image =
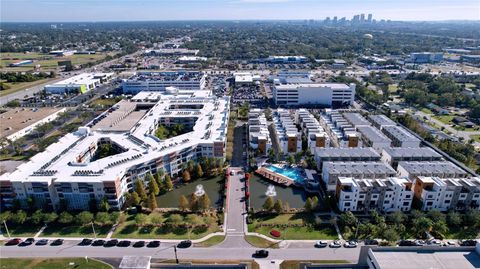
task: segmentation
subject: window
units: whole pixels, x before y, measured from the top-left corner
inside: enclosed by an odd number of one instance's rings
[[[349,207],[350,206],[350,202],[348,202],[344,203],[345,208],[346,207]]]

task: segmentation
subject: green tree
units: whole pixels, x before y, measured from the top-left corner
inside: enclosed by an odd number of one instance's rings
[[[173,189],[173,183],[170,176],[168,174],[166,175],[165,176],[165,188],[169,191]]]
[[[105,196],[101,201],[99,207],[99,211],[106,212],[108,212],[110,209],[110,204],[109,204],[107,199]]]
[[[150,221],[151,224],[155,226],[158,226],[162,224],[163,222],[163,218],[161,214],[155,213],[151,213],[153,214],[149,215]]]
[[[270,196],[268,197],[267,197],[262,207],[263,207],[263,209],[267,211],[271,211],[273,209],[274,205],[274,201],[272,197]]]
[[[58,215],[54,212],[50,212],[52,213],[45,213],[43,217],[43,221],[46,225],[47,224],[54,222],[56,219],[57,221]]]
[[[110,224],[111,222],[110,215],[106,212],[100,212],[96,214],[95,219],[95,223],[96,223],[102,226],[105,225]]]
[[[74,219],[73,217],[70,213],[66,212],[61,212],[63,213],[60,213],[58,220],[59,223],[64,224],[70,224],[72,223]]]
[[[140,227],[144,226],[148,223],[148,219],[147,215],[141,213],[136,215],[134,221],[135,219],[135,224]]]
[[[182,180],[185,182],[190,182],[191,178],[190,173],[189,174],[188,170],[184,170],[182,174]]]
[[[405,214],[401,211],[396,211],[389,215],[388,214],[388,218],[393,224],[398,225],[404,223],[404,222],[406,219],[406,218]]]
[[[319,200],[317,196],[313,196],[312,199],[312,210],[316,210],[318,206]]]
[[[209,197],[207,193],[206,193],[200,197],[200,206],[202,210],[208,210],[210,207],[211,202]]]
[[[273,207],[273,208],[275,211],[276,212],[279,214],[283,212],[283,204],[281,200],[279,199],[278,198],[275,202],[275,203]]]
[[[176,225],[183,223],[183,217],[179,214],[172,214],[168,217],[167,222],[171,224]]]
[[[150,192],[151,193],[155,195],[155,196],[159,195],[160,190],[158,184],[157,186],[157,182],[154,180],[153,176],[151,176],[151,179],[148,183],[149,188]]]
[[[109,214],[111,223],[115,224],[115,223],[119,222],[120,217],[122,216],[120,212],[116,211]]]
[[[196,178],[200,178],[203,177],[204,173],[200,164],[197,163],[195,167],[195,174]]]
[[[130,199],[130,203],[133,207],[134,206],[140,205],[141,199],[139,195],[139,194],[135,191],[131,193]]]
[[[414,230],[416,235],[421,236],[426,232],[431,232],[433,224],[432,220],[426,217],[420,217],[422,218],[414,219],[413,222],[413,230]]]
[[[137,180],[135,183],[135,190],[142,201],[145,201],[147,198],[147,196],[144,185],[142,180]]]
[[[448,225],[449,225],[454,227],[459,226],[462,224],[462,217],[459,212],[451,211],[447,213],[447,221]]]
[[[306,200],[306,201],[304,205],[304,210],[307,212],[311,212],[313,209],[313,202],[311,198],[309,196]]]
[[[382,238],[388,242],[391,243],[398,241],[400,238],[400,237],[396,230],[392,228],[387,228],[383,233]]]
[[[295,162],[295,160],[293,156],[289,154],[286,158],[287,163],[290,165],[294,164]]]
[[[22,210],[18,210],[17,212],[11,215],[10,220],[15,224],[22,224],[26,221],[27,217],[27,213],[26,212]]]
[[[431,219],[434,223],[437,222],[444,222],[446,221],[446,217],[445,214],[444,214],[438,210],[432,210],[428,212],[427,213],[427,217]]]
[[[37,224],[43,223],[42,222],[44,218],[44,213],[40,210],[38,210],[36,211],[32,214],[30,218],[32,222],[32,223]]]
[[[187,208],[188,210],[189,204],[188,200],[185,195],[181,195],[179,199],[179,206],[180,210],[185,211]]]
[[[190,210],[194,212],[198,211],[199,209],[199,202],[198,197],[194,194],[192,193],[190,196]]]
[[[148,204],[147,202],[149,209],[153,211],[154,210],[158,207],[156,199],[154,194],[153,193],[150,193],[149,197],[148,195]]]
[[[437,233],[435,234],[440,235],[441,239],[449,231],[448,227],[445,221],[436,221],[438,222],[433,222],[432,227],[432,232]]]
[[[88,224],[92,222],[94,218],[93,214],[87,211],[83,211],[76,215],[76,223],[83,226]]]
[[[191,226],[195,226],[203,223],[202,218],[195,214],[190,214],[185,217],[185,222],[191,225]]]
[[[1,223],[9,221],[12,215],[11,211],[4,211],[0,213],[0,223]]]
[[[340,224],[343,226],[347,226],[352,227],[356,225],[357,223],[357,219],[354,214],[350,211],[349,211],[342,213],[339,217]]]

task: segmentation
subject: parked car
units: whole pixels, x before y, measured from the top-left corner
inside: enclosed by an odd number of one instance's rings
[[[134,243],[133,246],[133,247],[137,248],[144,247],[145,245],[145,241],[138,241]]]
[[[327,246],[329,244],[325,241],[317,241],[314,246],[317,248],[323,248]]]
[[[344,247],[347,248],[356,248],[358,244],[356,243],[358,242],[352,241],[348,241],[344,243]]]
[[[27,239],[19,244],[19,246],[28,246],[34,243],[35,241],[35,239],[33,238],[27,238]]]
[[[256,258],[264,258],[268,257],[269,253],[267,250],[258,250],[252,255]]]
[[[51,246],[59,246],[63,244],[64,240],[65,239],[58,239],[54,240],[51,244]]]
[[[193,243],[189,240],[183,240],[185,241],[181,241],[177,246],[179,248],[189,248],[192,244]]]
[[[414,242],[416,247],[417,246],[424,246],[425,245],[425,241],[421,240],[416,240]]]
[[[154,240],[156,241],[150,241],[147,245],[147,247],[151,248],[155,248],[160,246],[160,241]]]
[[[476,246],[477,242],[476,240],[469,239],[467,240],[460,240],[459,242],[460,246]]]
[[[126,247],[130,246],[131,242],[132,241],[125,240],[120,241],[117,245],[119,247]]]
[[[428,240],[427,244],[432,245],[440,245],[441,243],[441,241],[437,239],[433,239],[429,241]]]
[[[365,245],[379,245],[379,242],[377,240],[373,239],[366,239],[364,242]]]
[[[397,244],[400,246],[416,246],[416,243],[414,241],[410,240],[402,240]]]
[[[115,246],[120,242],[116,239],[112,239],[110,240],[106,242],[105,241],[104,247],[111,247]]]
[[[12,239],[6,242],[5,246],[12,246],[20,244],[23,241],[19,238],[16,238]]]
[[[93,240],[91,239],[86,238],[82,240],[78,245],[83,246],[87,246],[92,244]]]
[[[103,246],[105,244],[105,240],[99,239],[94,241],[93,240],[92,246]]]
[[[48,243],[48,239],[41,239],[40,241],[39,239],[35,245],[42,246],[47,245]]]
[[[341,242],[340,240],[336,240],[332,242],[329,244],[330,249],[331,248],[340,248],[341,246]]]

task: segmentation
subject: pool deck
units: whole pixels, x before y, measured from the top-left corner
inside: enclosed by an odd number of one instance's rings
[[[296,183],[291,178],[287,177],[272,171],[265,167],[261,167],[256,170],[256,173],[262,176],[266,179],[273,181],[277,183],[285,186],[289,186]]]

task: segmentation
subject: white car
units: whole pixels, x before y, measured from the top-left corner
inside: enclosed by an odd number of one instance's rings
[[[348,241],[344,243],[344,247],[347,248],[356,248],[358,244],[356,243],[358,242],[352,241]]]
[[[340,240],[336,240],[332,242],[329,244],[330,249],[331,248],[340,248],[341,246],[341,242]]]
[[[327,246],[329,244],[325,241],[318,241],[315,243],[315,247],[318,248],[322,248]]]

